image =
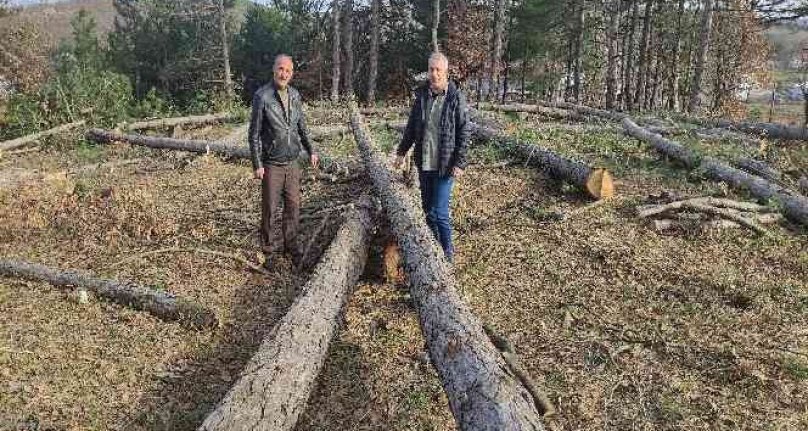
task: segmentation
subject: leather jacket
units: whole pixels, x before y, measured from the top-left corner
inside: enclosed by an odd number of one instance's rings
[[[311,155],[315,151],[310,142],[300,95],[298,91],[292,87],[288,87],[289,105],[288,115],[282,104],[274,83],[270,83],[257,90],[252,100],[252,112],[248,135],[251,157],[253,168],[257,170],[267,164],[278,165],[286,165],[296,160],[300,156],[301,145]]]

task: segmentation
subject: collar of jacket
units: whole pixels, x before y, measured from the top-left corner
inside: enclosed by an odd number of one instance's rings
[[[283,117],[287,123],[290,121],[292,115],[293,103],[296,100],[295,97],[296,92],[292,86],[287,85],[286,89],[288,97],[288,102],[289,106],[285,109],[288,109],[288,112],[285,112],[283,104],[280,98],[279,90],[276,83],[275,84],[274,79],[271,84],[272,95],[275,100],[280,104],[280,107],[284,114]]]

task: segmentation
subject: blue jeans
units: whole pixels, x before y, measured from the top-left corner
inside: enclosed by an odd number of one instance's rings
[[[453,177],[450,176],[440,177],[437,171],[419,171],[419,179],[421,191],[422,205],[426,218],[427,225],[433,233],[440,244],[448,261],[452,263],[453,257],[452,232],[452,224],[449,207],[451,194],[453,183]]]

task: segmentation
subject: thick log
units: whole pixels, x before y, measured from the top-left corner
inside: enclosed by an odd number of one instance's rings
[[[786,140],[791,140],[808,141],[808,128],[796,127],[772,123],[754,122],[734,122],[726,120],[719,120],[714,123],[719,127],[741,131],[745,133],[752,134],[767,138]]]
[[[2,142],[0,142],[0,151],[7,151],[33,143],[44,137],[64,132],[87,124],[84,120],[79,121],[62,125],[40,132],[28,135],[14,139]]]
[[[648,143],[659,152],[670,158],[680,162],[689,169],[697,169],[706,176],[717,181],[722,181],[737,189],[747,191],[757,198],[766,201],[771,199],[777,202],[783,215],[795,222],[808,226],[808,199],[791,190],[787,189],[762,178],[727,165],[710,157],[701,157],[694,152],[677,143],[650,132],[638,126],[631,119],[627,118],[622,121],[626,133]]]
[[[416,211],[402,186],[391,179],[391,173],[372,149],[373,145],[359,113],[354,111],[351,116],[352,128],[375,193],[379,196],[393,232],[397,239],[403,255],[411,293],[431,359],[441,379],[459,429],[466,431],[477,430],[544,430],[539,413],[528,391],[509,370],[502,357],[487,337],[480,322],[460,298],[455,287],[456,281],[423,218],[415,216]]]
[[[783,174],[766,163],[762,161],[749,158],[740,158],[734,163],[737,167],[745,171],[775,183],[782,183],[783,179]]]
[[[604,110],[566,102],[544,102],[540,101],[539,105],[547,107],[566,109],[570,110],[580,115],[594,116],[606,119],[612,121],[619,122],[628,117],[628,115],[617,112]]]
[[[363,272],[367,256],[370,231],[373,225],[370,212],[370,199],[363,198],[357,207],[346,211],[345,221],[301,293],[287,313],[264,340],[239,379],[200,427],[199,431],[249,430],[282,431],[293,429],[301,412],[306,408],[306,403],[325,360],[330,342],[337,331],[339,315],[353,287]]]
[[[214,153],[236,158],[241,158],[248,159],[250,156],[249,149],[245,146],[237,146],[229,145],[224,142],[200,140],[187,140],[162,137],[153,137],[134,134],[124,134],[102,129],[92,128],[87,131],[86,138],[104,143],[116,141],[159,149],[167,149],[185,151],[197,153]]]
[[[550,175],[574,185],[585,191],[592,197],[596,199],[608,198],[614,196],[614,184],[612,176],[605,168],[593,168],[582,162],[567,158],[543,147],[518,141],[495,129],[475,123],[471,123],[472,134],[481,139],[498,143],[508,152],[521,159],[527,164],[544,170]]]
[[[81,271],[56,269],[37,264],[12,260],[0,259],[0,274],[6,276],[46,282],[56,286],[72,286],[85,288],[99,296],[125,306],[140,310],[146,311],[162,319],[172,321],[178,321],[188,326],[199,328],[210,328],[218,325],[218,320],[213,312],[195,303],[179,298],[172,294],[152,289],[132,282],[97,278]]]
[[[200,125],[213,124],[238,119],[239,115],[232,113],[220,113],[216,114],[211,114],[181,117],[165,118],[150,120],[137,121],[132,123],[121,123],[117,125],[118,129],[132,131],[154,129],[162,129],[171,128],[179,125],[183,126],[188,125]]]

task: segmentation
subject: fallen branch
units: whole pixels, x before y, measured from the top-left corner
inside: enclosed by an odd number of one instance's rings
[[[238,255],[224,252],[197,248],[183,248],[173,247],[149,251],[130,256],[110,265],[111,268],[119,266],[127,262],[143,257],[169,253],[193,253],[210,255],[227,258],[241,263],[255,271],[263,274],[268,275],[268,272],[259,266]]]
[[[623,126],[627,134],[647,142],[659,152],[681,163],[688,169],[697,169],[709,178],[725,182],[734,188],[747,191],[757,198],[765,200],[773,199],[779,204],[781,212],[792,221],[808,226],[808,198],[802,197],[797,193],[761,178],[724,164],[710,157],[702,157],[678,143],[664,138],[659,135],[653,134],[638,126],[631,120],[627,118],[623,120]]]
[[[442,381],[451,409],[459,428],[464,431],[479,430],[544,430],[539,413],[528,390],[507,368],[505,361],[484,333],[482,325],[460,298],[455,288],[456,282],[422,217],[418,217],[402,186],[391,179],[391,173],[373,150],[374,146],[358,112],[354,110],[351,115],[351,126],[376,195],[380,197],[386,214],[404,257],[411,293],[431,359]]]
[[[744,202],[727,199],[711,197],[699,197],[657,205],[643,206],[638,208],[638,217],[645,218],[672,210],[679,209],[690,203],[706,205],[715,207],[730,208],[736,209],[741,211],[754,212],[764,212],[772,210],[769,207],[749,202]]]
[[[567,120],[577,120],[582,118],[583,116],[577,112],[565,109],[535,105],[519,104],[499,105],[484,103],[479,105],[480,109],[489,110],[500,112],[516,112],[533,113],[556,119]]]
[[[757,232],[762,235],[766,236],[770,235],[770,232],[758,224],[751,220],[725,209],[719,208],[698,203],[689,202],[685,202],[683,208],[705,213],[719,216],[732,221],[749,228]]]
[[[204,125],[225,122],[239,118],[239,115],[225,112],[225,113],[212,114],[189,116],[137,121],[132,123],[119,123],[115,129],[132,131],[152,129],[165,129],[174,127],[180,125]]]
[[[35,142],[44,137],[64,132],[76,128],[81,127],[87,123],[83,120],[74,122],[58,126],[45,131],[40,132],[13,139],[8,141],[0,142],[0,151],[6,151],[18,148],[31,143]]]
[[[345,221],[306,285],[287,313],[265,338],[235,384],[199,427],[198,431],[257,430],[290,431],[294,428],[299,416],[303,411],[328,352],[329,345],[337,330],[340,312],[348,298],[350,291],[361,275],[366,261],[372,224],[369,199],[360,199],[358,207],[347,211]]]
[[[164,320],[177,321],[193,327],[204,328],[214,327],[218,325],[218,320],[213,312],[195,303],[181,299],[170,293],[158,291],[132,282],[97,278],[85,273],[74,270],[62,270],[31,263],[2,259],[0,263],[0,274],[7,276],[16,277],[37,281],[43,281],[58,286],[68,286],[83,287],[97,295],[122,305],[140,310],[146,311]]]

